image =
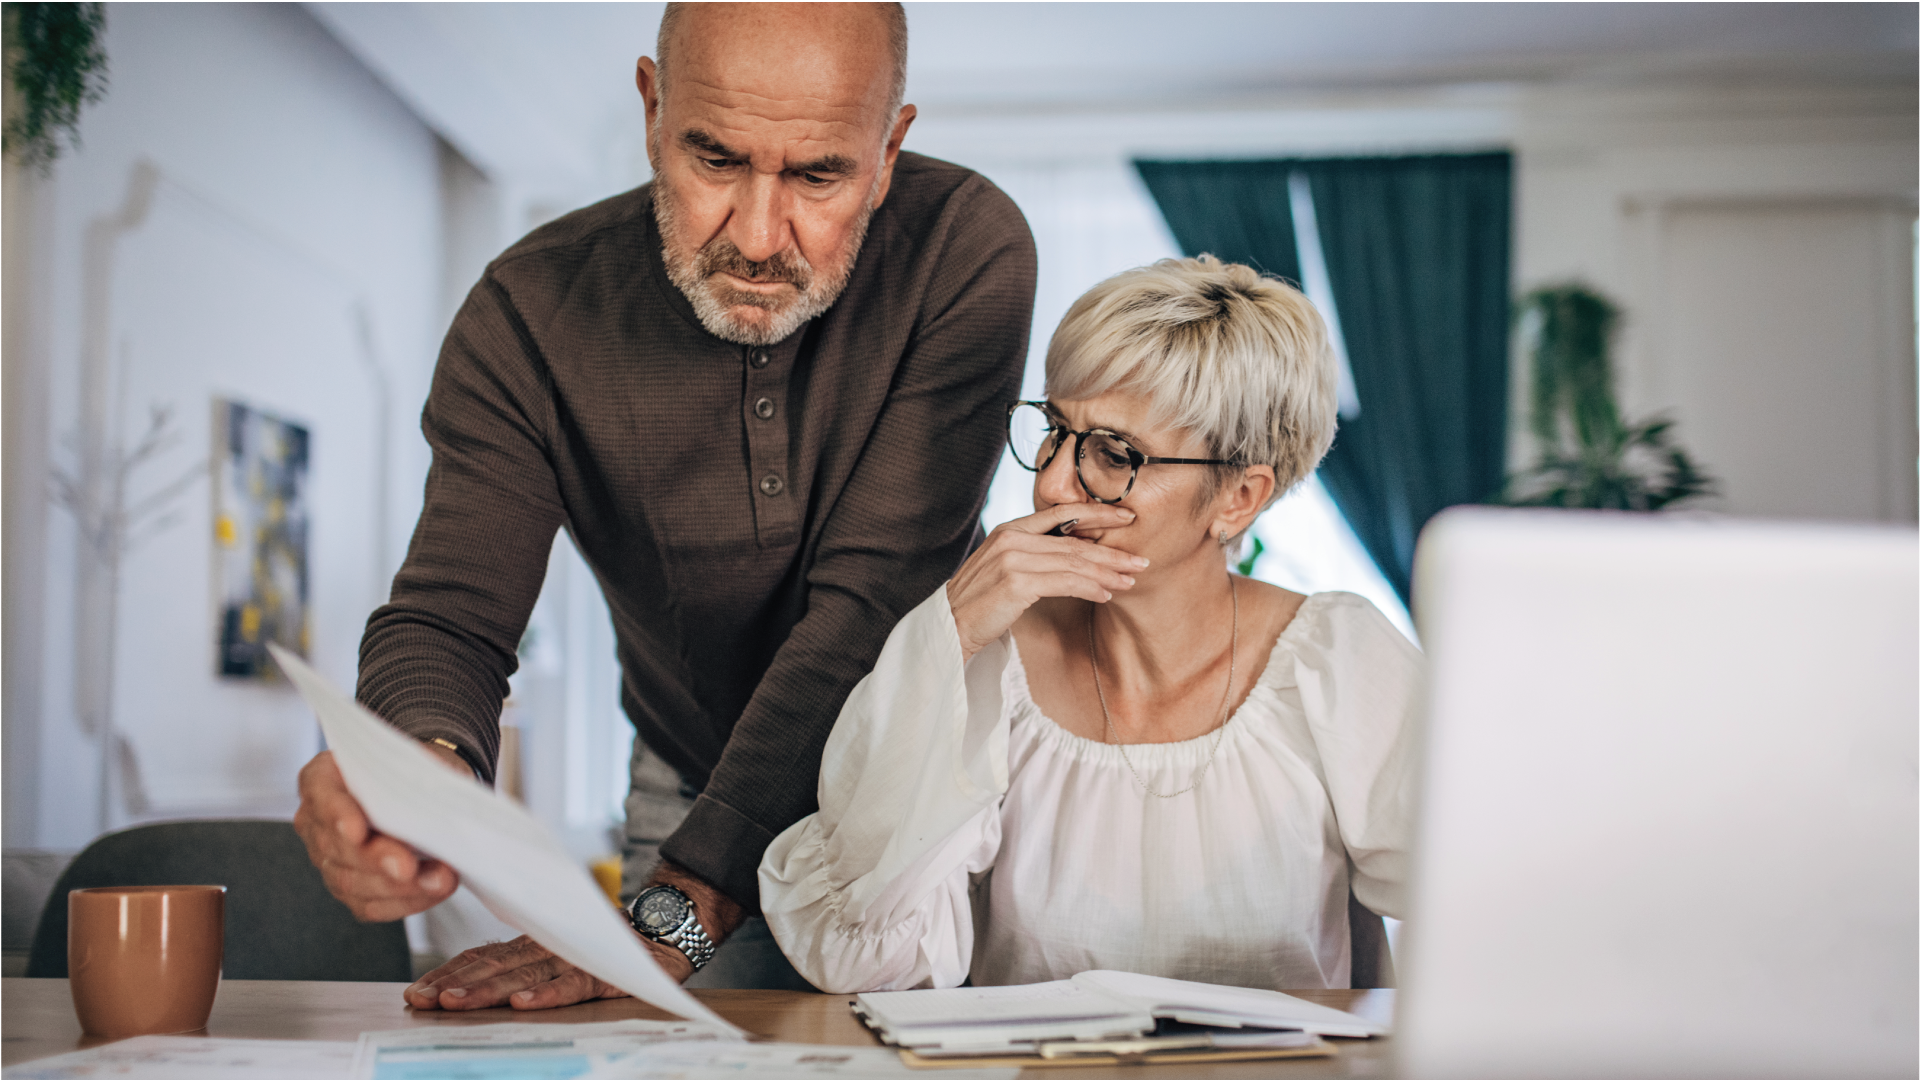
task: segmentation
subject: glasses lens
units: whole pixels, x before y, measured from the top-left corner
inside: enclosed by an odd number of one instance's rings
[[[1080,476],[1091,494],[1103,500],[1117,500],[1127,494],[1134,473],[1133,454],[1129,445],[1112,435],[1096,431],[1088,433],[1083,445],[1079,463]]]
[[[1019,464],[1030,470],[1036,470],[1044,466],[1052,455],[1055,432],[1052,420],[1045,410],[1033,405],[1022,404],[1014,409],[1009,417],[1009,446]]]

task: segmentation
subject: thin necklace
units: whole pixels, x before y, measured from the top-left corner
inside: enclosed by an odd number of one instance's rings
[[[1207,760],[1190,786],[1177,792],[1162,793],[1155,790],[1141,777],[1128,756],[1124,744],[1119,742],[1105,699],[1097,662],[1093,610],[1089,609],[1089,652],[1098,699],[1102,709],[1108,742],[1116,747],[1133,778],[1148,795],[1159,798],[1170,798],[1185,794],[1197,789],[1210,768],[1223,737],[1237,661],[1237,583],[1229,573],[1230,591],[1232,599],[1232,626],[1230,643],[1229,672],[1220,707],[1220,718],[1214,730],[1214,739]]]

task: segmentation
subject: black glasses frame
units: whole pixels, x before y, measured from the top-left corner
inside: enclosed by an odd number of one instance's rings
[[[1120,503],[1129,495],[1143,465],[1203,465],[1242,466],[1241,462],[1224,459],[1199,459],[1150,456],[1142,453],[1117,432],[1103,428],[1092,428],[1078,432],[1066,426],[1065,419],[1046,401],[1024,400],[1010,403],[1007,412],[1008,446],[1017,464],[1031,472],[1039,473],[1050,465],[1066,442],[1064,435],[1073,435],[1075,444],[1074,463],[1076,479],[1089,498],[1096,502],[1109,505]],[[1087,437],[1095,434],[1103,435],[1113,440],[1126,450],[1131,468],[1126,488],[1119,496],[1109,499],[1097,495],[1088,484],[1080,468],[1085,456],[1084,442]],[[1039,408],[1051,423],[1050,430],[1060,434],[1049,438],[1054,447],[1042,461],[1032,464],[1022,461],[1019,451],[1011,449],[1014,444],[1013,417],[1023,405]]]

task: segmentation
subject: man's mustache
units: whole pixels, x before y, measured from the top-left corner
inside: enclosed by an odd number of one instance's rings
[[[782,250],[763,262],[746,259],[734,244],[725,237],[717,237],[701,249],[696,258],[696,272],[699,277],[707,278],[717,273],[724,273],[759,283],[778,282],[790,284],[803,294],[812,286],[814,274],[812,268],[796,251]],[[754,306],[777,306],[778,301],[755,294],[742,294],[731,301]]]

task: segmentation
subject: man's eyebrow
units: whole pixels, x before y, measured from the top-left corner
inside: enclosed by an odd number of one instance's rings
[[[689,148],[697,152],[739,161],[743,156],[719,141],[706,131],[697,128],[684,131],[680,137],[681,142]]]
[[[811,173],[851,174],[857,171],[857,163],[851,158],[844,155],[830,154],[792,167],[793,172]]]

